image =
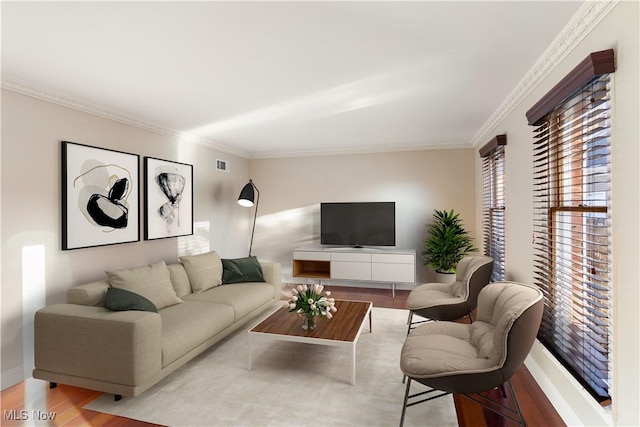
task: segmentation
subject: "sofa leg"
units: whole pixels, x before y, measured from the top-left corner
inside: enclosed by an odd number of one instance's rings
[[[55,382],[50,382],[49,385],[49,389],[53,389],[57,387],[58,384]]]
[[[115,394],[114,397],[114,401],[120,401],[122,398],[122,396],[118,394]]]

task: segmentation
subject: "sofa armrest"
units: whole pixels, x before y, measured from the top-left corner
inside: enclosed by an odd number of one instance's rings
[[[123,311],[115,312],[102,307],[68,304],[59,304],[43,308],[35,313],[35,371],[44,371],[83,378],[132,386],[140,384],[159,372],[162,366],[161,335],[161,316],[157,313],[138,311]]]
[[[95,282],[93,282],[81,285],[75,286],[67,290],[66,297],[66,303],[93,306],[99,306],[104,307],[107,292],[110,286],[109,282],[106,280]]]
[[[260,261],[261,267],[263,271],[263,275],[267,283],[271,284],[274,288],[274,295],[275,299],[279,299],[281,292],[281,266],[279,263],[271,262],[266,262]]]

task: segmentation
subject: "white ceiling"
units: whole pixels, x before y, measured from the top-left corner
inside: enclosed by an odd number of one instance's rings
[[[2,2],[2,84],[19,85],[130,121],[200,138],[216,147],[248,157],[264,157],[315,152],[374,151],[471,146],[474,137],[514,89],[582,5],[583,1],[543,1],[304,2]]]

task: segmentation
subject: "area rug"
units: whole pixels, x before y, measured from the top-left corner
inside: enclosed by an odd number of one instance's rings
[[[248,371],[248,325],[223,340],[139,396],[115,402],[112,395],[104,394],[83,408],[147,422],[171,426],[398,426],[405,390],[399,365],[400,352],[406,335],[407,311],[373,307],[373,332],[369,332],[366,323],[357,346],[356,385],[350,386],[350,353],[347,349],[286,342],[270,342],[258,340],[254,341],[252,370]],[[457,419],[451,395],[407,408],[405,426],[458,426]],[[420,384],[412,382],[412,392],[419,391]]]

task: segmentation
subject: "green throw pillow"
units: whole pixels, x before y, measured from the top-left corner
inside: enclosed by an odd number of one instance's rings
[[[138,294],[124,289],[118,288],[110,287],[107,292],[105,299],[105,307],[110,310],[115,311],[123,311],[132,310],[157,312],[156,306],[148,299]]]
[[[262,269],[260,264],[255,256],[233,259],[222,259],[223,269],[223,284],[250,282],[265,282]]]

